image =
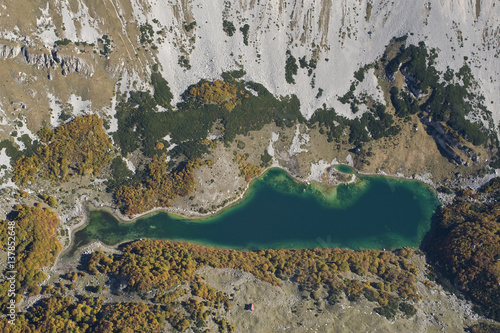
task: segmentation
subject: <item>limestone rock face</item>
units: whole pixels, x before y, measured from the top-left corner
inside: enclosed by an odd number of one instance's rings
[[[14,58],[18,56],[21,52],[21,46],[17,45],[10,45],[0,44],[0,58],[6,59],[9,58]]]
[[[60,66],[62,75],[66,75],[73,72],[79,73],[91,77],[94,75],[94,69],[83,60],[77,57],[68,55],[62,55],[55,49],[50,52],[34,53],[26,46],[21,47],[21,51],[27,63],[34,66],[38,69],[43,68],[51,68],[55,70]]]
[[[428,0],[424,1],[322,0],[237,1],[217,0],[152,1],[118,0],[99,2],[84,0],[77,1],[61,0],[56,4],[13,2],[0,8],[0,61],[14,60],[19,63],[21,53],[27,63],[42,71],[41,76],[54,78],[75,73],[88,78],[96,78],[111,91],[126,92],[133,89],[151,90],[150,76],[152,66],[156,65],[167,82],[174,97],[172,105],[177,104],[186,88],[202,79],[211,80],[220,79],[223,72],[243,69],[247,73],[242,79],[262,83],[272,94],[283,96],[295,94],[299,99],[302,114],[308,119],[323,105],[350,119],[361,116],[368,108],[362,105],[355,115],[349,105],[341,103],[338,98],[348,93],[356,71],[382,57],[392,37],[407,36],[406,44],[416,44],[423,41],[429,50],[434,48],[439,56],[435,62],[436,69],[444,73],[448,66],[456,72],[467,63],[478,89],[473,93],[483,99],[496,125],[500,124],[500,96],[498,92],[500,68],[500,7],[496,0],[458,1]],[[354,94],[363,94],[383,104],[387,102],[372,68]],[[291,83],[286,78],[286,65],[288,57],[293,57],[298,67]],[[423,95],[409,83],[408,88],[417,96]],[[103,105],[103,101],[91,100],[92,105]],[[224,25],[234,27],[230,34]],[[76,86],[73,91],[89,90]],[[473,117],[481,120],[481,114]],[[67,96],[58,98],[68,100]]]
[[[22,47],[22,52],[25,59],[27,63],[34,66],[38,69],[45,67],[48,68],[56,69],[56,63],[50,53],[34,53],[30,52],[29,48],[25,46]]]
[[[237,1],[213,0],[153,1],[119,0],[100,2],[81,0],[77,6],[66,0],[62,0],[56,5],[44,5],[15,2],[0,8],[1,17],[18,12],[25,16],[0,22],[0,44],[27,42],[30,47],[43,48],[43,52],[29,50],[29,62],[39,66],[54,67],[53,61],[60,65],[63,75],[75,72],[91,76],[99,66],[110,70],[114,80],[126,71],[129,83],[147,84],[148,78],[145,68],[158,64],[176,99],[188,86],[202,79],[220,79],[221,72],[243,68],[247,72],[246,79],[261,83],[275,95],[297,94],[304,116],[309,117],[324,104],[347,117],[354,117],[348,106],[338,102],[338,98],[348,91],[355,71],[381,57],[391,38],[406,35],[409,43],[425,42],[427,46],[438,50],[437,68],[444,72],[448,66],[456,71],[466,62],[470,67],[487,105],[499,105],[498,80],[500,72],[500,7],[495,0],[459,1],[426,0],[422,1],[323,0]],[[72,58],[50,54],[55,41],[71,41],[67,48],[78,49],[77,42],[93,46],[94,60],[73,53]],[[285,80],[285,65],[288,54],[311,63],[312,67],[300,67],[292,84]],[[1,47],[1,57],[14,57],[19,54],[19,47]],[[229,34],[224,31],[222,22],[231,22],[235,31]],[[491,110],[496,123],[500,120],[500,112]],[[376,92],[376,85],[367,91],[373,96]],[[17,24],[22,19],[26,26]]]
[[[63,55],[56,53],[58,52],[53,52],[53,57],[56,62],[61,66],[63,76],[73,72],[79,73],[87,76],[92,77],[94,73],[94,69],[83,60],[77,57],[67,55]]]

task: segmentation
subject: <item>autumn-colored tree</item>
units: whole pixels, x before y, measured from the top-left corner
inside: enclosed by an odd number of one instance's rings
[[[189,89],[189,94],[196,99],[198,99],[206,104],[214,104],[225,107],[230,112],[238,105],[242,102],[238,99],[245,96],[243,91],[240,92],[236,84],[221,80],[217,80],[212,82],[204,82]]]
[[[40,269],[48,266],[54,262],[62,247],[57,238],[57,228],[59,224],[59,220],[54,212],[49,209],[45,209],[40,207],[32,207],[24,205],[17,205],[11,215],[12,217],[10,221],[0,221],[0,242],[6,245],[8,251],[15,260],[14,262],[8,264],[4,271],[16,271],[16,294],[21,295],[26,290],[38,290],[38,284],[42,282],[46,277],[45,273]],[[7,303],[8,280],[0,285],[0,297],[4,307]],[[9,243],[15,244],[15,249],[10,247]],[[15,236],[11,237],[13,231]],[[14,243],[11,239],[15,239]]]
[[[155,155],[147,167],[148,176],[144,182],[132,185],[120,186],[114,194],[115,201],[125,214],[131,216],[138,214],[156,207],[166,207],[170,206],[172,200],[179,196],[187,196],[194,190],[196,183],[194,176],[194,171],[199,165],[204,164],[211,165],[214,161],[202,161],[198,159],[185,164],[183,168],[174,172],[170,172],[164,154],[161,156]]]
[[[135,303],[114,303],[103,305],[103,298],[82,297],[79,301],[74,301],[68,297],[49,297],[42,300],[26,312],[18,315],[14,326],[7,324],[5,319],[0,324],[0,331],[5,332],[28,332],[35,333],[58,332],[102,333],[125,332],[141,333],[146,332],[154,333],[164,331],[164,318],[171,321],[184,319],[178,312],[168,311],[139,302]]]
[[[117,274],[128,283],[130,290],[144,291],[154,289],[164,290],[181,285],[185,281],[190,281],[193,295],[221,304],[228,304],[223,297],[207,286],[196,275],[196,269],[206,265],[218,268],[233,268],[249,272],[258,278],[278,286],[282,279],[292,279],[306,289],[315,290],[322,285],[332,289],[328,300],[334,303],[336,290],[340,290],[355,297],[363,296],[366,291],[377,295],[372,297],[382,306],[394,305],[393,298],[417,301],[422,298],[417,292],[415,275],[416,267],[393,253],[381,251],[355,251],[339,249],[239,251],[231,250],[224,250],[184,243],[154,240],[142,240],[126,245],[121,249],[123,253],[118,256],[109,256],[102,253],[93,253],[88,262],[87,270],[95,273],[99,272]],[[373,274],[383,281],[379,286],[360,283],[355,279],[339,279],[342,269],[357,274]],[[382,261],[386,268],[380,271],[372,266],[380,267]],[[388,316],[394,312],[390,311],[385,312]],[[409,269],[401,269],[404,265]]]
[[[461,196],[457,197],[453,204],[442,207],[435,218],[437,222],[427,243],[426,248],[432,263],[460,289],[476,303],[478,311],[496,320],[500,320],[500,304],[495,300],[500,299],[500,222],[500,204],[496,202],[486,204],[477,202],[469,191],[463,191]],[[492,181],[485,186],[484,193],[496,191],[496,181]]]
[[[65,181],[72,175],[97,175],[105,164],[111,162],[111,143],[103,127],[103,121],[97,115],[88,115],[77,117],[72,121],[53,130],[45,128],[39,131],[38,135],[42,144],[31,157],[23,156],[17,160],[13,169],[14,175],[13,180],[23,186],[35,181],[35,177],[38,173],[43,177]]]
[[[262,173],[262,171],[261,167],[248,162],[246,162],[247,156],[247,155],[238,155],[235,157],[235,161],[239,164],[239,166],[241,173],[245,178],[246,182],[250,182],[251,180],[252,179],[258,176]]]

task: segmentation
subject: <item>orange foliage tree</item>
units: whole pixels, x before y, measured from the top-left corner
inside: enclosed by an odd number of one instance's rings
[[[38,284],[43,281],[46,277],[45,273],[39,269],[48,266],[54,262],[62,247],[57,238],[57,228],[59,221],[56,214],[47,208],[35,207],[31,207],[24,205],[17,205],[11,214],[13,217],[10,221],[4,220],[0,221],[0,243],[7,246],[6,250],[15,257],[15,262],[13,266],[8,266],[6,271],[17,271],[16,276],[16,294],[21,295],[26,290],[30,291],[39,289]],[[0,285],[0,297],[3,305],[7,304],[7,300],[8,281]],[[12,240],[16,247],[11,249],[9,244]],[[13,236],[9,231],[14,231],[15,236]],[[15,237],[15,240],[9,237]]]
[[[241,173],[245,178],[246,182],[250,182],[250,180],[258,176],[262,173],[262,168],[246,161],[247,155],[242,155],[244,156],[237,155],[235,159],[235,160],[239,165],[239,166]]]
[[[217,80],[212,82],[204,82],[196,86],[191,87],[189,90],[190,95],[206,104],[215,104],[223,107],[230,111],[232,111],[237,105],[242,103],[239,99],[239,95],[243,96],[244,91],[239,92],[236,84],[221,80]]]
[[[143,240],[128,244],[122,248],[123,255],[109,256],[102,253],[94,253],[88,262],[87,270],[93,273],[112,273],[118,275],[127,282],[131,290],[144,291],[153,289],[164,290],[179,285],[185,281],[192,281],[194,295],[205,295],[207,289],[199,284],[195,274],[197,269],[207,265],[217,268],[233,268],[249,272],[258,278],[278,286],[283,279],[290,279],[297,282],[305,289],[315,290],[324,285],[329,291],[329,301],[334,302],[340,290],[350,295],[368,294],[384,308],[396,303],[397,297],[416,301],[422,298],[417,292],[415,275],[418,269],[412,264],[408,263],[405,257],[398,256],[394,253],[374,250],[358,251],[339,249],[325,249],[240,251],[219,249],[185,243],[154,240]],[[360,276],[370,274],[378,277],[383,282],[377,283],[360,282],[355,279],[340,279],[339,274],[349,271]],[[412,254],[407,252],[407,258]]]
[[[148,177],[144,182],[131,185],[125,185],[118,188],[114,195],[115,201],[124,213],[130,216],[141,213],[156,207],[166,207],[170,206],[172,200],[179,196],[186,196],[194,190],[196,183],[194,176],[194,170],[202,164],[207,164],[214,163],[209,161],[204,162],[198,159],[187,163],[182,169],[174,172],[169,172],[164,153],[160,158],[156,154],[147,167]]]
[[[25,313],[20,313],[15,320],[15,325],[8,324],[6,320],[0,321],[0,331],[4,332],[23,333],[69,332],[92,333],[129,332],[164,332],[164,319],[176,324],[182,320],[182,315],[175,311],[161,309],[154,306],[138,302],[133,304],[128,302],[109,304],[104,304],[104,298],[81,297],[77,302],[68,297],[51,297],[43,299]]]
[[[111,143],[103,127],[103,121],[97,115],[87,115],[85,116],[77,117],[72,121],[53,130],[45,128],[37,133],[42,144],[32,156],[23,156],[17,160],[13,170],[14,174],[13,181],[25,185],[34,181],[35,175],[39,173],[45,177],[64,181],[74,174],[85,175],[90,174],[97,175],[103,166],[111,161]]]
[[[426,245],[427,251],[432,262],[460,289],[475,302],[480,313],[495,319],[500,320],[500,274],[500,204],[496,202],[486,204],[477,202],[467,191],[463,191],[461,197],[456,198],[453,204],[442,207],[436,217],[437,222]],[[491,183],[484,186],[491,188]]]

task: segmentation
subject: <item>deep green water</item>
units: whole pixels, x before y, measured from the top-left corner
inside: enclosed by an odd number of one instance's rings
[[[341,164],[339,164],[334,167],[340,172],[349,174],[354,173],[354,169],[351,167],[347,165]]]
[[[342,185],[325,192],[326,187],[319,185],[309,185],[298,183],[280,169],[272,169],[259,179],[255,180],[242,201],[215,216],[201,220],[192,220],[161,213],[142,218],[134,222],[120,223],[111,214],[101,211],[91,211],[89,224],[81,230],[76,232],[70,255],[78,248],[96,240],[112,245],[125,241],[143,238],[178,240],[224,248],[245,249],[337,247],[356,249],[393,249],[404,246],[417,247],[425,234],[429,230],[431,217],[438,205],[435,195],[427,186],[418,182],[375,176],[363,176],[358,184]]]

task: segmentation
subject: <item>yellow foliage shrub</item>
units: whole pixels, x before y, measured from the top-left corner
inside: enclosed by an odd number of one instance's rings
[[[206,104],[214,104],[225,107],[228,111],[232,111],[237,105],[241,103],[238,98],[238,92],[240,95],[244,93],[238,91],[237,85],[227,82],[221,80],[217,80],[212,82],[203,82],[201,85],[193,87],[188,92],[194,97],[200,100]]]
[[[111,143],[103,127],[103,121],[97,115],[88,115],[77,117],[69,123],[61,126],[53,131],[46,128],[39,131],[38,135],[43,145],[30,157],[23,156],[17,160],[13,170],[14,174],[13,181],[25,185],[35,180],[34,176],[39,173],[45,177],[65,181],[73,174],[86,175],[92,174],[97,175],[105,164],[109,163],[111,159]]]

